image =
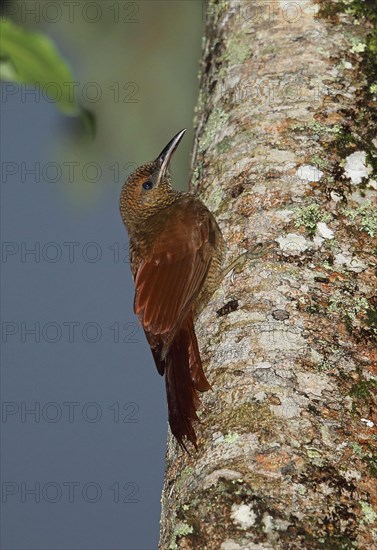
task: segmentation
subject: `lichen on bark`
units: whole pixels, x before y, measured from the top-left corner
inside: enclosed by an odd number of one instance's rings
[[[204,366],[213,389],[202,396],[203,405],[198,426],[199,452],[184,455],[169,438],[162,506],[161,549],[344,549],[377,547],[377,382],[376,349],[377,321],[375,237],[377,181],[376,96],[373,86],[376,70],[376,20],[370,3],[359,0],[285,2],[248,1],[205,3],[206,31],[202,58],[191,186],[217,217],[227,243],[227,263],[259,243],[274,243],[264,257],[248,262],[225,279],[195,323]]]

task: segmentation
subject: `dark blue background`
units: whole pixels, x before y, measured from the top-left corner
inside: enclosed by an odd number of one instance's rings
[[[189,151],[192,138],[192,114],[196,93],[196,63],[200,51],[201,3],[178,2],[181,6],[170,22],[166,18],[172,9],[163,1],[158,11],[142,1],[138,29],[114,29],[114,43],[109,28],[106,35],[89,41],[96,34],[92,28],[84,46],[80,28],[71,30],[73,39],[45,23],[42,29],[55,38],[83,82],[94,78],[80,67],[90,58],[99,46],[97,76],[104,90],[111,80],[101,80],[102,70],[122,39],[137,50],[157,24],[168,33],[133,56],[129,53],[126,81],[135,81],[142,74],[138,104],[115,104],[108,99],[88,106],[98,114],[98,135],[92,144],[77,131],[78,123],[64,117],[53,103],[23,97],[21,89],[10,95],[2,84],[1,119],[2,207],[2,384],[1,453],[2,481],[1,548],[9,550],[148,550],[158,548],[160,505],[166,446],[167,418],[164,382],[156,372],[148,346],[132,312],[133,288],[127,257],[127,237],[117,208],[122,179],[116,181],[109,167],[113,162],[138,164],[154,158],[179,128],[188,127],[186,141],[172,166],[182,186],[188,178]],[[80,167],[91,161],[102,165],[102,176],[92,185],[80,175],[70,183],[63,163],[79,158]],[[139,58],[145,57],[145,67],[151,66],[151,56],[160,61],[153,75],[144,74]],[[54,183],[53,165],[48,177],[43,172],[49,162],[62,168],[62,176]],[[125,68],[114,52],[113,79]],[[40,483],[40,498],[23,492],[23,484],[29,489]],[[22,255],[22,249],[39,246],[40,253]],[[35,167],[39,162],[43,175],[22,173]],[[41,415],[24,414],[25,410],[39,406]],[[79,323],[70,339],[67,323]],[[67,242],[78,243],[69,259]],[[72,497],[66,482],[78,482]],[[64,403],[75,403],[73,419]],[[17,174],[5,176],[10,162]],[[37,336],[23,330],[37,327]],[[119,484],[119,503],[115,494],[114,484]],[[113,330],[119,325],[119,342]],[[153,82],[158,93],[153,102]],[[114,254],[119,246],[120,256]]]

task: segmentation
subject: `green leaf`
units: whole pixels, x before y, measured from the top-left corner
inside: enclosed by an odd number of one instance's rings
[[[2,79],[22,83],[34,84],[41,89],[45,95],[55,102],[62,112],[68,115],[83,115],[83,111],[74,99],[74,91],[72,74],[68,66],[57,50],[53,42],[46,36],[40,33],[27,30],[8,20],[0,22],[0,75]]]
[[[88,109],[82,108],[80,113],[80,117],[86,131],[88,135],[92,138],[94,138],[96,134],[97,127],[96,122],[96,118],[94,113]]]
[[[17,72],[16,74],[15,68],[11,61],[8,59],[4,59],[0,58],[0,80],[5,81],[15,81],[17,77]]]

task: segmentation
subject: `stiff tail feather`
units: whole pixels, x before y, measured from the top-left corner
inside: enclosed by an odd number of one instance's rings
[[[211,387],[205,376],[202,366],[191,314],[183,324],[175,336],[165,359],[165,377],[167,396],[170,428],[182,448],[187,451],[184,441],[185,436],[198,450],[196,434],[192,423],[199,418],[196,412],[201,406],[197,391],[206,391]]]

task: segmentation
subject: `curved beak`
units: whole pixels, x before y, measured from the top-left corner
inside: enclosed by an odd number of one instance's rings
[[[156,161],[159,165],[157,184],[159,183],[162,178],[165,174],[172,156],[181,140],[187,129],[183,129],[173,137],[173,138],[166,146],[157,158]]]

